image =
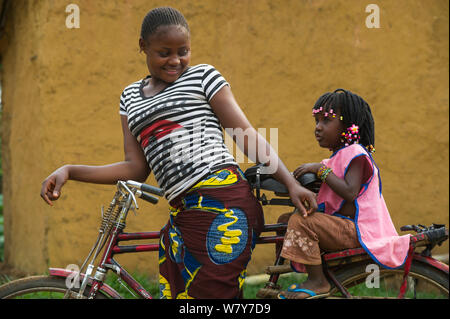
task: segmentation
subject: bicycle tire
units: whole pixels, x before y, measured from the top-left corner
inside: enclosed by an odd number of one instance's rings
[[[449,278],[448,274],[428,264],[417,261],[413,261],[410,268],[408,286],[410,291],[404,298],[422,298],[426,299],[431,298],[449,298]],[[337,279],[346,289],[351,289],[363,285],[367,286],[367,277],[373,273],[367,271],[368,265],[377,265],[371,260],[366,260],[358,263],[352,264],[342,268],[334,272]],[[403,278],[404,269],[387,269],[378,267],[379,274],[379,278],[383,279],[385,292],[380,292],[372,291],[375,295],[369,296],[356,292],[351,292],[352,296],[363,298],[397,298]],[[333,286],[331,293],[332,296],[338,294],[338,288]],[[371,289],[360,289],[365,293]],[[417,287],[423,289],[423,291],[417,291]],[[387,282],[390,287],[385,287]],[[374,288],[380,289],[378,286]]]
[[[0,299],[10,299],[19,297],[31,299],[48,299],[55,294],[57,293],[58,299],[62,298],[67,290],[66,279],[62,277],[46,276],[33,276],[15,280],[0,286]],[[108,299],[108,297],[99,290],[96,295],[95,299]],[[83,295],[87,297],[91,286],[87,285]],[[71,289],[74,293],[78,293],[78,289],[76,288]],[[70,298],[74,299],[74,294],[72,294]]]

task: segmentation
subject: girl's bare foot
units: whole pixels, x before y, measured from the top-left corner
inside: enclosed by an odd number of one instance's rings
[[[306,289],[312,291],[317,295],[312,298],[318,298],[327,296],[331,288],[331,287],[327,280],[318,282],[314,281],[308,280],[299,285],[295,284],[291,285],[288,290],[280,292],[279,297],[283,299],[303,299],[311,297],[311,293],[296,291],[299,289]]]

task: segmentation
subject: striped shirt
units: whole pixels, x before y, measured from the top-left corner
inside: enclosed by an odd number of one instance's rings
[[[189,68],[174,82],[152,97],[145,97],[142,90],[149,76],[142,80],[132,83],[124,89],[120,99],[120,114],[127,116],[130,131],[137,139],[143,149],[150,168],[153,172],[159,185],[165,192],[165,196],[169,201],[192,186],[203,177],[221,167],[228,165],[237,165],[225,144],[221,124],[208,103],[220,89],[228,83],[212,65],[200,64]]]

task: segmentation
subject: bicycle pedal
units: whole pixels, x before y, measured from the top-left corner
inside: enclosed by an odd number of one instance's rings
[[[266,299],[277,299],[277,296],[280,291],[279,289],[268,288],[264,287],[264,288],[259,289],[256,295],[257,298]]]
[[[279,265],[277,266],[268,266],[266,269],[266,273],[269,274],[277,274],[288,273],[293,271],[290,265]]]

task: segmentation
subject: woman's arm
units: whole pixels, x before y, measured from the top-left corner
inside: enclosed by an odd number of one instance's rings
[[[121,120],[124,142],[124,150],[125,156],[124,161],[102,166],[74,165],[65,165],[59,168],[46,178],[42,184],[41,191],[41,197],[50,205],[52,205],[52,201],[57,200],[60,196],[62,186],[69,180],[74,180],[84,182],[103,184],[114,184],[119,180],[134,180],[142,182],[146,180],[150,172],[145,156],[142,149],[136,139],[129,130],[126,116],[121,116]]]
[[[258,163],[264,163],[268,166],[274,168],[273,176],[287,187],[292,201],[295,207],[305,216],[317,210],[317,205],[314,193],[301,186],[290,173],[268,142],[254,129],[237,103],[229,87],[224,85],[214,96],[209,103],[224,128],[233,129],[241,129],[246,135],[241,137],[234,135],[233,137],[238,146],[247,156],[255,155],[257,158],[249,158]],[[307,202],[309,207],[305,210],[305,202]],[[259,149],[264,147],[264,151]]]

